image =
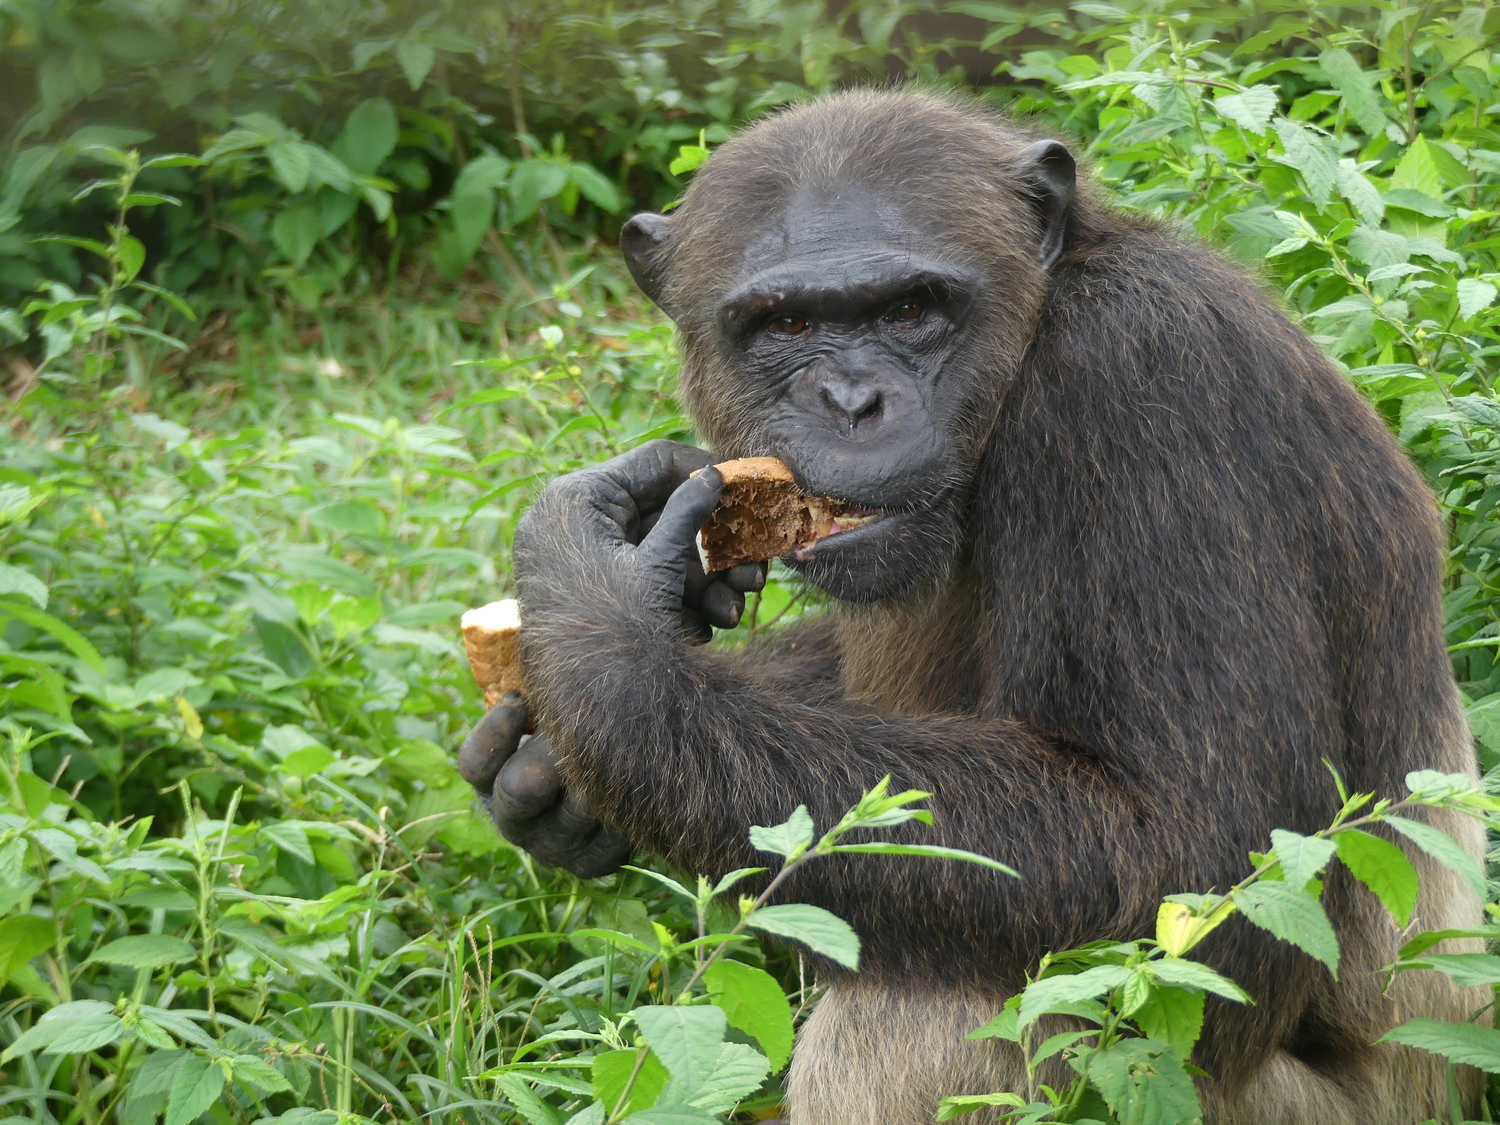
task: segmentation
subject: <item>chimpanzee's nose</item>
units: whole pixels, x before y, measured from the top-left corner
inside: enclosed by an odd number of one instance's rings
[[[851,434],[860,424],[878,418],[883,408],[883,395],[881,389],[872,382],[844,376],[836,376],[821,381],[820,396],[824,407],[846,435]]]

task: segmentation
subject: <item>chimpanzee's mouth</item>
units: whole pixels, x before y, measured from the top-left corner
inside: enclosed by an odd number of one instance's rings
[[[820,544],[838,535],[847,535],[882,521],[893,513],[886,510],[862,506],[834,503],[821,510],[813,511],[812,536],[794,548],[789,554],[793,560],[801,562],[809,561]]]

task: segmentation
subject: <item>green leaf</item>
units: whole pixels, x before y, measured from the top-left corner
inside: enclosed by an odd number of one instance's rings
[[[1375,186],[1356,166],[1353,160],[1344,159],[1339,161],[1335,171],[1335,180],[1339,193],[1349,202],[1362,220],[1372,225],[1378,225],[1384,217],[1385,201]]]
[[[1500,927],[1484,926],[1471,928],[1450,928],[1422,932],[1401,946],[1398,952],[1398,957],[1404,959],[1418,957],[1434,946],[1443,941],[1455,938],[1479,938],[1489,941],[1500,941]]]
[[[832,847],[831,852],[892,855],[905,855],[964,861],[993,869],[1016,878],[1021,878],[1015,870],[1004,864],[978,853],[957,849],[931,845],[909,845],[880,842],[838,846]]]
[[[568,169],[569,179],[579,190],[583,197],[601,209],[612,214],[617,213],[625,207],[625,200],[615,185],[592,166],[575,162]]]
[[[1043,1015],[1053,1011],[1060,1005],[1095,999],[1106,994],[1123,985],[1132,974],[1132,970],[1120,965],[1103,965],[1088,969],[1081,973],[1054,975],[1028,985],[1021,994],[1017,1026],[1023,1029]]]
[[[56,940],[55,924],[52,920],[28,914],[22,914],[0,920],[0,985],[9,979],[10,975],[24,966],[34,957],[50,948]],[[24,848],[24,837],[18,842]]]
[[[1197,988],[1243,1004],[1252,1003],[1251,997],[1235,983],[1200,962],[1177,957],[1167,957],[1149,962],[1149,970],[1160,980],[1171,984]]]
[[[595,1056],[592,1078],[594,1096],[612,1113],[624,1091],[625,1085],[635,1068],[640,1049],[625,1049],[604,1052]],[[648,1051],[637,1076],[624,1110],[626,1114],[653,1106],[671,1076],[653,1052]]]
[[[777,980],[760,969],[721,957],[710,966],[703,977],[710,999],[724,1012],[729,1025],[755,1037],[770,1060],[772,1070],[779,1071],[785,1066],[790,1056],[793,1039],[792,1009]]]
[[[188,1125],[217,1102],[225,1087],[225,1073],[218,1065],[199,1055],[188,1055],[176,1072],[168,1098],[164,1125]]]
[[[512,171],[509,184],[509,192],[512,204],[509,218],[512,226],[524,222],[534,214],[542,201],[555,197],[568,182],[568,171],[562,164],[547,160],[527,160],[516,165]]]
[[[1319,874],[1335,854],[1336,848],[1332,841],[1321,837],[1311,837],[1281,829],[1274,829],[1271,834],[1272,842],[1286,882],[1293,887],[1300,889],[1311,879]]]
[[[38,609],[45,609],[48,601],[48,590],[44,583],[29,571],[0,561],[0,595],[9,594],[18,594],[32,601]]]
[[[104,672],[104,663],[99,654],[89,641],[70,626],[42,611],[11,601],[0,601],[0,622],[7,616],[13,617],[33,627],[54,637],[76,656],[96,671]]]
[[[432,44],[407,35],[396,42],[396,55],[400,66],[412,90],[416,90],[422,86],[436,61],[436,49]]]
[[[1461,954],[1436,954],[1402,964],[1403,968],[1420,968],[1433,970],[1443,973],[1459,985],[1472,986],[1500,984],[1500,957],[1483,953],[1465,953]]]
[[[793,858],[805,851],[815,838],[815,826],[812,818],[805,806],[799,805],[786,822],[772,827],[752,826],[749,831],[749,839],[753,847],[760,851],[769,852]]]
[[[1350,829],[1336,833],[1333,838],[1340,858],[1350,871],[1376,895],[1391,913],[1400,927],[1406,925],[1415,906],[1418,888],[1417,872],[1399,847],[1387,841],[1358,829]]]
[[[1384,822],[1408,838],[1426,853],[1460,875],[1477,893],[1483,901],[1487,894],[1486,877],[1478,862],[1449,834],[1428,824],[1401,816],[1385,815]]]
[[[1317,900],[1284,882],[1262,881],[1235,893],[1233,899],[1246,919],[1276,936],[1291,943],[1325,964],[1336,979],[1339,959],[1339,949],[1336,937],[1321,905]]]
[[[308,518],[314,525],[336,533],[378,538],[385,532],[385,515],[372,503],[362,500],[348,500],[323,505],[308,512]]]
[[[1461,278],[1456,285],[1460,316],[1469,318],[1492,305],[1500,293],[1494,284],[1488,281],[1476,278]]]
[[[1019,1107],[1025,1105],[1024,1099],[1014,1093],[994,1093],[992,1094],[949,1096],[941,1099],[936,1119],[937,1122],[947,1122],[959,1116],[993,1106],[1006,1106]]]
[[[1273,124],[1282,145],[1284,154],[1273,158],[1294,168],[1302,175],[1309,196],[1313,203],[1321,207],[1335,183],[1337,161],[1322,138],[1299,123],[1282,118]]]
[[[372,176],[395,148],[399,137],[399,124],[395,110],[387,99],[378,97],[364,100],[352,110],[339,137],[334,144],[332,151],[352,173],[362,176]]]
[[[1017,1006],[1007,1005],[996,1017],[967,1034],[964,1038],[974,1040],[988,1038],[1000,1038],[1019,1043],[1020,1035]]]
[[[1455,1063],[1470,1065],[1491,1073],[1500,1073],[1500,1031],[1479,1025],[1450,1023],[1426,1018],[1416,1018],[1388,1033],[1377,1042],[1395,1042],[1440,1055]]]
[[[121,238],[119,248],[119,261],[120,269],[125,281],[129,282],[135,278],[144,264],[146,253],[144,245],[137,239],[132,236],[126,235]]]
[[[562,1113],[539,1096],[521,1075],[512,1073],[500,1076],[496,1083],[506,1098],[530,1125],[562,1125],[563,1119]],[[626,1052],[632,1055],[636,1052]]]
[[[762,908],[750,915],[748,925],[763,932],[794,940],[806,945],[813,951],[851,970],[858,969],[860,941],[854,930],[843,920],[821,908],[804,904],[788,904]]]
[[[656,1107],[637,1113],[624,1120],[633,1125],[721,1125],[721,1119],[702,1110],[687,1106],[674,1105]]]
[[[713,1072],[727,1024],[725,1013],[714,1006],[647,1006],[634,1009],[630,1014],[640,1028],[650,1048],[676,1081],[682,1085],[685,1095],[690,1099]]]
[[[55,1007],[41,1016],[37,1023],[23,1033],[0,1054],[0,1066],[20,1054],[49,1046],[71,1028],[109,1013],[112,1006],[101,1001],[83,1000],[69,1002]]]
[[[1377,76],[1364,73],[1352,54],[1341,48],[1327,48],[1319,55],[1319,64],[1342,95],[1342,104],[1367,135],[1372,138],[1383,135],[1387,122],[1380,95],[1372,86],[1377,80]]]
[[[191,960],[195,955],[194,946],[183,938],[164,934],[149,934],[123,937],[110,942],[96,952],[88,961],[141,969],[147,969]]]
[[[1266,85],[1255,85],[1238,93],[1217,98],[1213,104],[1219,113],[1252,133],[1263,136],[1267,125],[1279,102],[1278,88]]]
[[[274,217],[272,224],[272,240],[279,252],[295,265],[300,266],[306,261],[322,236],[323,223],[320,205],[314,202],[283,210]]]
[[[1390,183],[1391,189],[1408,189],[1440,201],[1444,191],[1443,181],[1433,149],[1425,137],[1419,134],[1411,144],[1392,172]]]
[[[704,147],[695,145],[684,145],[679,147],[679,155],[669,163],[669,170],[672,175],[677,176],[694,171],[705,163],[710,154],[710,150]]]
[[[275,176],[290,193],[299,194],[307,188],[312,169],[312,158],[307,146],[298,141],[277,141],[266,146],[266,153]]]
[[[1187,1059],[1201,1034],[1205,1009],[1206,995],[1201,990],[1178,987],[1156,987],[1145,1003],[1131,1017],[1145,1037],[1169,1042],[1180,1058]]]
[[[284,1075],[273,1066],[260,1057],[249,1055],[234,1055],[232,1062],[233,1079],[243,1082],[261,1097],[274,1093],[290,1091],[294,1088]]]
[[[743,1043],[727,1042],[722,1044],[711,1073],[689,1100],[694,1107],[716,1114],[728,1113],[734,1106],[760,1088],[769,1074],[770,1068],[766,1057]]]
[[[47,1055],[81,1054],[112,1044],[124,1034],[124,1023],[110,1012],[89,1017],[69,1024],[42,1052]]]
[[[1088,1056],[1087,1074],[1122,1125],[1189,1125],[1200,1120],[1202,1113],[1193,1080],[1169,1044],[1149,1039],[1124,1039],[1103,1050],[1095,1051]]]

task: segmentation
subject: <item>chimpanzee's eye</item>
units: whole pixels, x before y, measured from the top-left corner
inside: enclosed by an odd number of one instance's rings
[[[799,336],[809,330],[810,325],[804,318],[792,316],[780,316],[771,321],[768,326],[769,330],[777,335],[788,336]]]
[[[923,305],[916,301],[906,301],[896,306],[887,314],[886,319],[891,322],[907,326],[914,325],[922,320],[926,310]]]

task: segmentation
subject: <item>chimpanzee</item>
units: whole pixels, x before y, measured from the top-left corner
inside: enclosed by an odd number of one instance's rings
[[[746,828],[779,822],[801,803],[826,827],[878,779],[931,791],[936,824],[904,836],[984,852],[1020,870],[1021,880],[960,863],[855,856],[810,864],[785,893],[849,919],[865,944],[859,973],[821,966],[829,990],[801,1031],[788,1084],[794,1125],[914,1125],[931,1120],[939,1095],[1020,1087],[1019,1054],[1004,1040],[965,1041],[1050,949],[1149,935],[1163,895],[1232,886],[1275,827],[1314,832],[1338,806],[1325,760],[1356,790],[1401,796],[1407,770],[1473,771],[1473,755],[1440,631],[1440,529],[1431,495],[1371,408],[1239,268],[1161,223],[1115,210],[1082,181],[1066,146],[956,96],[857,89],[773,114],[724,144],[698,173],[675,213],[633,217],[620,239],[631,272],[681,334],[681,396],[712,452],[660,441],[550,483],[520,524],[513,547],[529,698],[502,701],[464,745],[460,768],[491,801],[502,831],[543,860],[597,876],[641,848],[690,873],[756,865]],[[1465,1019],[1472,1009],[1438,974],[1405,974],[1385,996],[1374,971],[1394,957],[1399,932],[1367,890],[1333,870],[1323,896],[1345,948],[1341,977],[1240,919],[1220,927],[1198,952],[1254,996],[1253,1007],[1214,1003],[1197,1051],[1208,1122],[1218,1125],[1407,1125],[1447,1110],[1444,1076],[1431,1056],[1373,1042],[1412,1015]],[[782,560],[832,605],[751,645],[702,647],[706,625],[734,626],[760,569],[695,574],[694,534],[722,487],[711,462],[750,454],[782,457],[805,490],[879,513]],[[1445,871],[1413,855],[1424,875],[1419,926],[1475,925],[1478,900]],[[1443,820],[1478,855],[1477,829]],[[516,748],[529,706],[541,733]]]

